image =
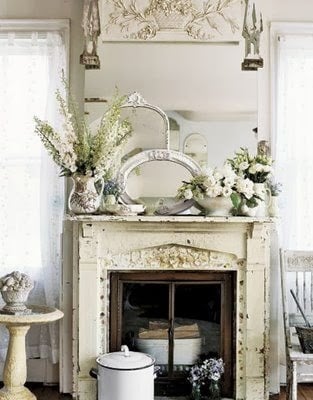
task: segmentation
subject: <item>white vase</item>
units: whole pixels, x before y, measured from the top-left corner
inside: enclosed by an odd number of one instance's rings
[[[271,199],[268,208],[268,215],[271,217],[278,217],[279,215],[278,197],[279,196],[273,196],[272,194]]]
[[[254,207],[249,207],[245,204],[243,204],[240,209],[240,215],[245,216],[251,217],[255,217],[257,213],[258,206]]]
[[[115,195],[111,194],[107,194],[109,195],[103,195],[100,204],[99,211],[105,213],[106,213],[108,205],[109,206],[113,206],[117,204],[117,201]]]
[[[203,209],[205,210],[206,215],[215,216],[227,216],[231,215],[231,212],[233,208],[233,204],[230,197],[226,197],[220,196],[219,197],[215,197],[213,198],[209,197],[205,197],[202,199],[196,199],[197,204]]]
[[[265,183],[254,183],[254,190],[256,194],[260,199],[258,201],[258,206],[254,208],[256,208],[255,216],[258,217],[263,217],[268,216],[268,206],[270,202],[270,198],[271,196],[270,192],[268,188],[266,188]]]

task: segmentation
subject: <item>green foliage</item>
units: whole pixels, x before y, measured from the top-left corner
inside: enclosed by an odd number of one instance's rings
[[[233,205],[236,210],[239,210],[241,203],[241,197],[239,193],[235,192],[233,192],[230,197],[232,201]]]

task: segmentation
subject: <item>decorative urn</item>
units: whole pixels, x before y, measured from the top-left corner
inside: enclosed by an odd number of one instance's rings
[[[31,310],[26,307],[25,302],[27,301],[29,293],[33,289],[34,285],[32,280],[25,274],[18,271],[15,271],[11,273],[4,276],[0,280],[0,291],[3,299],[6,304],[0,311],[2,313],[17,315],[30,314]]]

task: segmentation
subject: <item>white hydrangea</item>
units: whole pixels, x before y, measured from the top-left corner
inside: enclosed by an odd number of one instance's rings
[[[238,193],[242,193],[247,199],[251,199],[255,193],[254,190],[254,184],[250,179],[246,178],[245,179],[240,177],[237,180],[236,184],[236,188],[238,192]]]
[[[232,188],[228,186],[224,186],[226,187],[222,188],[222,195],[225,197],[230,197],[233,192]]]
[[[216,197],[222,195],[222,186],[220,184],[216,184],[214,185],[209,187],[206,191],[206,195],[209,197]]]

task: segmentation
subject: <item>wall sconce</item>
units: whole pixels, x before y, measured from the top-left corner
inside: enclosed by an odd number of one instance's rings
[[[98,0],[84,0],[83,17],[82,21],[82,25],[84,32],[85,41],[83,53],[80,56],[80,63],[84,65],[86,69],[100,69],[100,60],[97,54],[97,45],[98,37],[100,34],[100,20],[99,7]]]
[[[259,53],[260,53],[260,37],[263,30],[263,21],[261,12],[259,21],[256,15],[256,8],[254,2],[251,10],[250,0],[245,0],[246,4],[242,35],[245,40],[245,57],[242,63],[242,70],[254,71],[258,69],[263,67],[263,60]]]

